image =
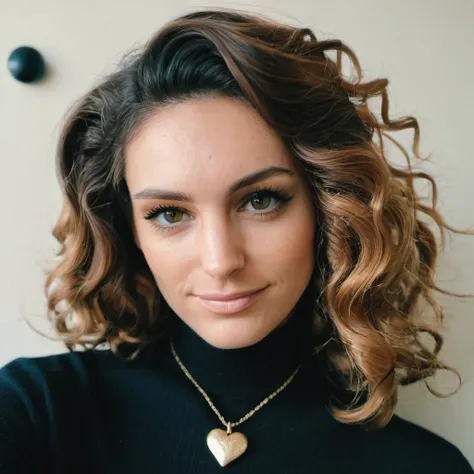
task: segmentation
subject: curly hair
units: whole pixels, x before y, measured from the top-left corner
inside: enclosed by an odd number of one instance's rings
[[[333,417],[344,423],[367,423],[377,428],[386,425],[395,411],[399,386],[426,379],[442,368],[460,374],[437,358],[443,341],[438,331],[443,321],[443,309],[433,296],[434,291],[460,297],[435,285],[435,271],[439,249],[435,233],[421,217],[428,217],[439,227],[441,249],[445,248],[445,231],[472,234],[449,227],[437,209],[437,185],[430,173],[413,169],[412,159],[426,160],[419,153],[419,122],[411,115],[396,119],[389,117],[388,79],[362,80],[361,66],[353,50],[338,39],[317,40],[311,29],[285,25],[256,14],[220,9],[187,13],[168,22],[141,48],[128,52],[115,70],[107,75],[76,103],[65,118],[57,151],[57,172],[64,195],[62,213],[52,233],[60,244],[59,261],[48,271],[45,287],[50,322],[69,350],[107,345],[115,354],[128,345],[136,349],[127,359],[131,359],[150,342],[166,335],[168,308],[141,253],[134,242],[128,189],[124,177],[125,147],[142,124],[155,110],[177,102],[212,94],[239,98],[255,109],[279,135],[311,187],[318,221],[317,249],[318,288],[311,286],[315,347],[329,380],[353,394],[350,404],[332,403]],[[387,160],[383,140],[394,143],[406,160],[406,167],[396,167]],[[413,156],[389,133],[409,129],[414,132]],[[431,183],[432,203],[423,203],[414,186],[416,178]],[[342,57],[345,53],[357,75],[351,79],[342,73]],[[369,109],[368,100],[377,97],[381,98],[381,120]],[[422,340],[423,332],[432,336],[436,345],[431,350]],[[431,317],[421,316],[423,304],[430,309]]]

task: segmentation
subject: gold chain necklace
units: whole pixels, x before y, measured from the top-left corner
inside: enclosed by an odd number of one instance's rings
[[[195,386],[203,396],[219,419],[226,428],[226,431],[218,428],[211,430],[207,436],[207,446],[222,467],[225,466],[240,456],[246,451],[249,442],[243,433],[236,432],[232,432],[232,428],[239,425],[248,419],[263,406],[266,404],[286,387],[293,379],[300,369],[301,364],[297,367],[290,377],[276,390],[265,398],[260,404],[236,422],[227,422],[219,412],[212,402],[207,394],[191,375],[178,356],[175,350],[172,340],[170,340],[171,348],[173,355],[180,367],[188,378]]]

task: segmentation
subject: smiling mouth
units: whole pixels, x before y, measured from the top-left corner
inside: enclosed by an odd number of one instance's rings
[[[240,296],[234,297],[230,295],[226,297],[222,295],[209,295],[197,296],[201,303],[209,310],[215,313],[222,314],[234,314],[242,311],[248,307],[264,292],[267,287]],[[216,297],[219,299],[211,299]],[[222,299],[227,298],[229,299]]]

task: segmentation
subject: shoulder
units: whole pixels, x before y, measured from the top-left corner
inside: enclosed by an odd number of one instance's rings
[[[94,384],[91,380],[100,379],[99,374],[121,363],[110,351],[94,350],[95,351],[74,352],[38,357],[21,357],[10,361],[0,368],[0,457],[8,443],[3,435],[8,432],[10,438],[25,441],[29,439],[42,439],[49,428],[51,423],[65,412],[68,406],[80,406],[90,398],[91,388]]]
[[[70,354],[60,354],[51,356],[31,358],[18,358],[11,361],[0,368],[0,471],[7,473],[33,472],[46,464],[47,440],[50,432],[50,422],[55,419],[52,407],[56,393],[61,392],[60,387],[71,387],[73,381],[79,379],[81,371],[81,362],[89,356]]]
[[[85,351],[71,352],[45,356],[33,357],[22,357],[11,360],[0,369],[0,393],[16,391],[28,391],[31,395],[59,384],[64,387],[70,385],[77,386],[86,383],[92,378],[99,377],[105,373],[126,370],[132,366],[136,366],[138,362],[122,360],[109,350],[94,349]]]
[[[100,390],[105,385],[120,384],[125,379],[132,377],[132,373],[140,374],[142,372],[138,369],[147,367],[147,357],[141,355],[134,359],[127,360],[116,355],[109,349],[91,349],[93,350],[78,351],[38,357],[22,357],[12,360],[0,368],[0,410],[14,397],[24,401],[35,400],[36,406],[47,397],[59,398],[65,395],[72,397],[81,397],[96,389]]]
[[[153,358],[139,357],[129,360],[121,358],[110,351],[95,349],[40,357],[23,357],[12,360],[0,368],[0,473],[5,474],[16,474],[38,472],[53,472],[47,466],[78,440],[88,439],[91,444],[93,437],[99,450],[102,441],[98,433],[89,430],[91,426],[97,426],[97,420],[116,413],[114,402],[118,400],[126,410],[136,394],[146,392],[152,379],[161,385],[161,377],[153,377],[155,364]]]
[[[73,378],[79,376],[89,367],[103,364],[107,359],[108,355],[99,351],[89,351],[87,352],[76,352],[37,357],[22,357],[12,360],[0,368],[0,389],[5,389],[14,386],[21,386],[30,387],[43,385],[49,379],[60,378]]]
[[[36,357],[22,357],[12,360],[0,368],[0,417],[9,418],[22,415],[31,418],[42,418],[43,414],[65,404],[63,400],[68,399],[71,403],[75,399],[85,400],[101,380],[107,380],[106,374],[112,372],[122,377],[122,371],[127,369],[127,364],[108,350],[88,350],[90,351],[72,352],[53,355]]]
[[[423,472],[429,472],[433,474],[449,472],[451,474],[472,474],[474,471],[461,451],[453,444],[441,436],[421,426],[402,418],[395,414],[389,424],[383,429],[371,432],[369,436],[371,446],[376,449],[374,453],[375,460],[381,469],[383,463],[390,462],[394,472],[416,473]]]

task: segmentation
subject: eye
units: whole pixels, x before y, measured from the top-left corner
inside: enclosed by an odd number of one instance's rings
[[[284,207],[293,197],[280,189],[269,187],[250,192],[243,200],[243,204],[239,209],[239,211],[249,212],[263,218],[269,218],[283,209]],[[150,210],[144,217],[147,220],[151,221],[156,228],[165,231],[171,231],[185,221],[194,218],[189,215],[185,209],[176,206],[160,205]]]
[[[165,223],[171,224],[175,224],[179,222],[184,214],[184,212],[178,209],[174,208],[170,208],[170,209],[162,211],[157,214],[157,220],[160,221],[159,217],[163,217]]]
[[[255,210],[264,210],[268,209],[274,200],[278,205],[278,200],[268,192],[254,192],[250,198],[246,203],[248,205],[250,203]]]
[[[287,193],[280,189],[268,187],[253,192],[245,199],[243,209],[252,211],[262,211],[255,214],[266,215],[279,210],[294,197],[287,194]],[[246,209],[244,208],[251,205],[252,209]]]
[[[185,210],[178,207],[172,206],[158,206],[149,211],[144,217],[147,220],[156,221],[156,226],[164,228],[172,228],[175,224],[179,224],[183,219],[186,215]]]

